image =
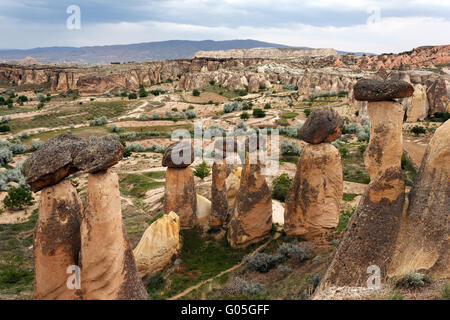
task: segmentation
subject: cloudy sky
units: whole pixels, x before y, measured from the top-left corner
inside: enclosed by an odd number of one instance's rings
[[[215,40],[252,39],[295,46],[328,47],[349,51],[361,51],[377,53],[406,51],[418,46],[427,45],[450,44],[450,0],[178,0],[37,0],[0,0],[0,49],[17,48],[21,49],[52,46],[81,46],[123,44],[181,39],[186,40]],[[69,5],[78,5],[81,11],[81,30],[68,30],[66,21],[70,15],[66,12]]]

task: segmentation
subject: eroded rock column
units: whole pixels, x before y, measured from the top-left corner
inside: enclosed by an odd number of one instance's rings
[[[450,276],[449,239],[450,170],[450,120],[448,120],[436,131],[428,146],[419,172],[409,196],[409,204],[406,214],[402,219],[395,252],[390,270],[390,275],[401,275],[411,271],[425,271],[438,279],[446,279]]]
[[[80,299],[80,291],[67,287],[67,281],[69,277],[68,269],[72,266],[78,266],[78,259],[80,247],[80,226],[81,220],[82,204],[75,189],[69,180],[64,180],[55,185],[46,188],[41,191],[41,198],[39,206],[39,216],[34,233],[33,248],[35,271],[34,294],[35,299],[40,300],[69,300]]]
[[[261,167],[260,163],[250,164],[248,155],[243,167],[239,190],[235,200],[234,211],[229,224],[229,228],[227,236],[229,244],[233,247],[243,247],[260,240],[269,234],[272,227],[272,201],[269,188],[264,176],[261,173]]]
[[[339,221],[340,207],[343,191],[343,179],[341,159],[339,151],[329,143],[340,137],[344,123],[338,113],[330,107],[323,107],[313,111],[299,132],[299,137],[309,143],[302,150],[295,177],[288,192],[286,200],[284,229],[287,235],[300,236],[306,238],[312,238],[331,231],[337,226]]]
[[[173,211],[180,217],[180,228],[190,228],[194,226],[196,220],[197,202],[195,187],[194,176],[192,170],[189,166],[195,160],[193,147],[188,142],[177,142],[169,146],[164,155],[162,165],[168,167],[166,173],[166,178],[164,204],[164,211],[167,214]]]
[[[412,95],[414,89],[409,83],[402,81],[391,81],[361,80],[355,86],[355,99],[369,101],[368,107],[371,125],[371,137],[365,156],[365,165],[371,177],[371,181],[356,210],[349,222],[335,254],[316,292],[320,293],[329,286],[365,286],[369,275],[367,271],[371,265],[380,270],[381,281],[385,281],[392,256],[399,228],[399,224],[404,202],[404,184],[401,167],[402,141],[401,125],[403,117],[399,104],[392,99],[397,98],[405,98]]]
[[[128,300],[147,299],[147,293],[138,275],[133,253],[130,247],[122,220],[121,206],[118,177],[111,168],[106,171],[93,174],[89,174],[85,208],[82,219],[81,232],[81,287],[83,299],[88,300]]]

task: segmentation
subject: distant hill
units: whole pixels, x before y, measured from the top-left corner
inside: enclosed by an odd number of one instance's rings
[[[0,50],[0,60],[9,61],[15,60],[16,61],[31,57],[41,63],[58,63],[93,64],[108,64],[112,62],[122,62],[192,58],[196,52],[201,51],[236,49],[265,48],[271,47],[278,48],[291,48],[288,46],[252,40],[211,41],[213,40],[198,41],[171,40],[173,41],[153,42],[124,45],[97,46],[85,47],[56,47],[38,48],[26,50]]]

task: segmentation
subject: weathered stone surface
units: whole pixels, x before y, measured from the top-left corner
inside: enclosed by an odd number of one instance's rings
[[[49,140],[30,156],[23,164],[22,170],[27,182],[32,188],[34,193],[46,187],[56,184],[69,175],[80,170],[73,164],[73,160],[88,147],[88,142],[69,133],[65,133]]]
[[[393,253],[404,202],[404,183],[401,168],[390,168],[379,178],[371,182],[366,192],[363,196],[355,212],[352,216],[342,237],[332,261],[322,279],[314,295],[320,295],[327,287],[336,286],[365,286],[368,278],[367,267],[374,265],[380,267],[382,283],[386,278],[388,269]]]
[[[133,251],[139,275],[142,278],[148,275],[162,270],[168,266],[173,260],[181,246],[179,233],[180,229],[178,216],[175,212],[170,212],[152,223],[146,230],[137,246]]]
[[[227,236],[229,244],[233,247],[243,247],[258,241],[269,234],[272,226],[272,201],[270,191],[264,176],[260,173],[261,171],[260,164],[249,164],[248,156],[243,168],[240,185],[240,188],[235,201],[234,212],[229,224],[229,228]]]
[[[207,228],[209,227],[209,218],[211,214],[211,209],[212,205],[211,201],[206,198],[202,196],[197,194],[197,211],[196,213],[197,217],[197,221],[199,225],[206,229]]]
[[[380,102],[369,102],[368,108],[370,119],[370,141],[364,155],[365,165],[372,181],[382,174],[389,168],[396,167],[400,167],[402,154],[403,150],[402,145],[403,141],[402,136],[402,128],[404,111],[402,104],[392,101],[384,101]]]
[[[409,196],[409,204],[406,214],[402,218],[396,249],[390,270],[390,275],[402,275],[409,271],[424,271],[439,279],[448,279],[450,275],[449,240],[449,230],[450,178],[450,120],[448,120],[436,131],[428,146],[419,172]]]
[[[226,187],[227,169],[227,165],[224,163],[220,163],[214,162],[212,169],[212,176],[211,199],[211,214],[209,220],[209,227],[221,227],[226,220],[229,206],[228,205]]]
[[[406,98],[412,96],[414,92],[413,86],[409,83],[405,81],[392,80],[382,81],[371,79],[365,79],[357,82],[354,88],[354,96],[356,100],[363,101],[388,101],[397,98]]]
[[[172,144],[167,148],[163,157],[162,164],[164,167],[175,168],[185,168],[192,164],[195,160],[194,149],[190,143],[186,141],[179,141],[181,142],[176,142]]]
[[[437,112],[450,112],[450,81],[447,79],[437,79],[428,84],[427,96],[430,108],[430,114],[432,115]]]
[[[104,171],[118,163],[121,159],[124,148],[118,139],[110,136],[105,136],[95,142],[88,145],[86,149],[79,153],[74,160],[74,164],[79,170],[91,173],[96,173],[100,171]]]
[[[229,208],[233,208],[234,207],[235,199],[239,191],[242,171],[242,167],[233,167],[235,168],[231,168],[230,172],[226,178],[227,198]]]
[[[81,232],[81,287],[83,300],[130,300],[147,299],[147,293],[139,277],[132,250],[130,247],[122,219],[120,195],[117,173],[110,169],[105,172],[94,174],[89,174],[85,209],[82,217]]]
[[[331,231],[338,225],[340,212],[340,205],[343,193],[343,181],[341,157],[339,151],[331,144],[325,143],[317,145],[308,145],[303,149],[299,160],[296,174],[288,193],[286,200],[286,204],[284,216],[284,229],[286,234],[294,236],[301,236],[308,239]]]
[[[166,172],[165,196],[164,199],[164,212],[169,213],[172,211],[176,212],[180,219],[180,224],[181,228],[188,228],[193,227],[196,219],[197,204],[195,186],[194,177],[191,168],[173,168],[169,167]]]
[[[331,107],[326,106],[315,109],[308,117],[305,123],[298,131],[298,137],[307,142],[313,144],[319,144],[325,142],[332,142],[341,136],[343,127],[343,121],[340,115]]]
[[[427,99],[426,88],[420,84],[416,84],[418,85],[414,85],[414,93],[413,95],[406,104],[407,108],[407,122],[415,122],[419,120],[424,120],[428,116],[429,108],[428,100]]]
[[[35,227],[33,245],[33,250],[35,271],[34,298],[38,300],[67,300],[80,299],[80,292],[75,289],[72,290],[67,287],[67,281],[70,274],[66,273],[70,266],[78,266],[78,255],[80,248],[80,226],[81,220],[82,204],[75,189],[69,180],[65,180],[55,185],[42,190],[39,207],[39,217]]]

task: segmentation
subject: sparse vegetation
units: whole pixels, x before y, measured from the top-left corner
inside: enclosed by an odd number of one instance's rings
[[[13,209],[21,209],[25,207],[30,206],[34,203],[34,199],[30,190],[19,187],[17,188],[12,188],[8,191],[8,195],[4,198],[3,202],[5,206],[5,207]]]
[[[279,176],[273,180],[272,187],[272,198],[280,201],[283,202],[285,201],[289,188],[293,179],[289,178],[288,174],[284,173]]]
[[[205,161],[203,161],[193,172],[195,176],[199,177],[202,181],[203,179],[210,175],[211,171]]]

